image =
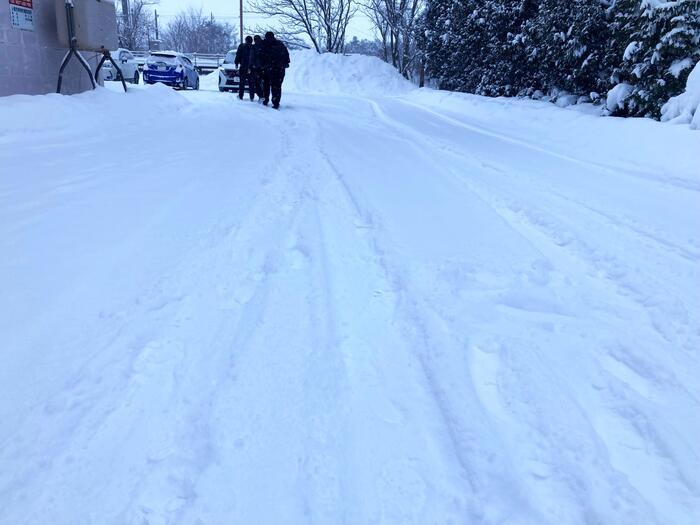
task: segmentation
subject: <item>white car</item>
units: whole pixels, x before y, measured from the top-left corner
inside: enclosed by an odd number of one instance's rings
[[[231,91],[238,92],[240,80],[239,71],[238,67],[234,64],[236,52],[232,50],[227,53],[219,69],[219,91],[223,92],[226,91]]]
[[[124,80],[134,84],[138,84],[140,74],[137,60],[129,50],[120,48],[115,51],[111,52],[111,56],[118,66],[122,73]],[[119,80],[117,73],[110,61],[105,61],[102,67],[104,81]]]

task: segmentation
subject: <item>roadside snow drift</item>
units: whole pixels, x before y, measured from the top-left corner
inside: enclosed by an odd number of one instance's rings
[[[290,52],[290,67],[287,71],[284,88],[292,92],[335,94],[378,96],[393,96],[407,93],[415,88],[412,84],[396,73],[394,68],[378,58],[359,55],[346,56],[330,53],[319,54],[311,50]]]
[[[280,112],[214,90],[176,92],[161,86],[140,86],[122,94],[119,85],[76,96],[6,97],[0,105],[0,524],[267,524],[694,525],[700,522],[700,322],[700,155],[697,132],[645,120],[604,118],[547,104],[414,90],[379,62],[363,58],[293,54]]]
[[[692,129],[700,129],[700,61],[695,66],[688,78],[685,92],[675,97],[672,97],[662,108],[662,121],[680,124],[689,124]]]

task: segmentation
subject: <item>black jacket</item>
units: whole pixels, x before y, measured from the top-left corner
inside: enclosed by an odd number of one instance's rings
[[[282,42],[273,37],[274,38],[265,38],[262,43],[259,55],[261,55],[259,59],[261,67],[266,68],[285,68],[289,67],[290,61],[288,50]]]
[[[262,51],[261,53],[262,45],[262,40],[260,43],[256,43],[252,45],[250,49],[249,62],[249,67],[255,69],[262,69]]]
[[[238,46],[235,58],[235,64],[241,67],[241,69],[247,70],[250,66],[250,60],[252,44],[243,43]]]

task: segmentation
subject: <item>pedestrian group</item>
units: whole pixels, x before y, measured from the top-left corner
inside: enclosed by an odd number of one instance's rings
[[[247,36],[244,43],[240,44],[237,50],[235,58],[235,64],[239,69],[239,99],[243,99],[245,89],[247,85],[251,101],[257,95],[264,105],[268,105],[271,97],[272,108],[279,109],[281,98],[281,89],[285,74],[285,69],[289,67],[290,61],[288,50],[280,40],[276,39],[273,32],[266,32],[264,39],[257,35],[255,37]]]

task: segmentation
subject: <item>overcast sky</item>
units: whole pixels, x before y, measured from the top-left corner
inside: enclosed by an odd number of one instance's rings
[[[170,19],[179,12],[189,7],[202,8],[205,13],[213,12],[216,19],[238,25],[239,17],[239,0],[160,0],[160,4],[156,6],[159,16],[159,27],[165,27]],[[373,34],[369,20],[359,12],[352,21],[347,33],[347,41],[353,37],[373,39]],[[265,26],[266,18],[259,15],[255,15],[248,12],[249,0],[244,0],[244,27]]]

